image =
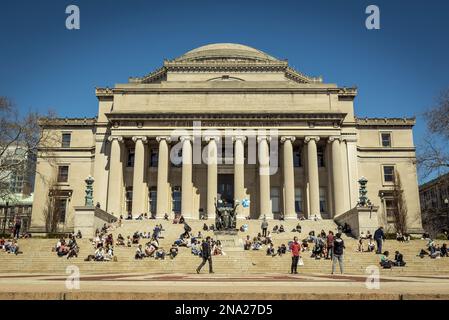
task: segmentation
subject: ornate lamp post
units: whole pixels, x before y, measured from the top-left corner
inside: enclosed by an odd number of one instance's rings
[[[85,198],[85,206],[93,207],[93,187],[94,179],[93,177],[89,175],[88,178],[85,179],[86,184],[86,188],[85,193],[86,193]]]

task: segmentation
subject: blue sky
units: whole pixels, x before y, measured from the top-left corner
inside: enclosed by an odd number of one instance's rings
[[[164,58],[174,58],[193,48],[209,43],[232,42],[250,45],[279,58],[288,59],[290,64],[303,73],[314,76],[322,75],[325,82],[337,83],[341,86],[358,86],[359,94],[355,101],[356,114],[361,117],[391,117],[418,116],[418,122],[415,128],[415,143],[419,144],[425,134],[425,125],[420,115],[426,108],[432,105],[439,92],[449,85],[449,1],[370,1],[356,0],[334,1],[274,1],[232,0],[222,1],[208,0],[156,1],[52,0],[30,1],[2,1],[0,10],[0,95],[7,95],[24,111],[31,109],[44,112],[51,107],[64,117],[91,117],[96,115],[97,105],[94,88],[127,82],[128,76],[141,76],[159,67]],[[367,30],[365,26],[365,8],[370,4],[378,5],[381,12],[381,30]],[[78,5],[81,12],[81,30],[65,29],[66,7],[70,4]]]

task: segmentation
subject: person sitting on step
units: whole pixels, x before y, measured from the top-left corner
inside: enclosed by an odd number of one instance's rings
[[[385,251],[381,256],[379,265],[385,269],[390,269],[392,267],[393,263],[388,257],[389,255],[389,251]]]
[[[360,252],[363,252],[364,250],[364,241],[365,237],[364,239],[361,235],[358,241],[358,249],[356,249]]]
[[[308,239],[307,241],[307,239],[303,239],[302,241],[301,248],[302,252],[309,251]]]
[[[145,256],[145,254],[142,249],[142,245],[140,244],[139,244],[136,250],[135,255],[135,259],[143,259]]]
[[[275,251],[274,247],[272,243],[271,242],[268,246],[266,253],[266,255],[270,255],[273,256],[275,255]]]
[[[206,223],[204,223],[203,226],[203,231],[208,231],[209,229]]]
[[[448,257],[449,255],[446,243],[443,243],[442,247],[441,245],[440,251],[441,257]]]
[[[284,226],[281,224],[279,228],[279,233],[281,233],[285,232]]]
[[[279,226],[277,225],[275,225],[272,230],[273,233],[279,233]]]
[[[164,249],[162,248],[158,248],[155,253],[155,257],[156,261],[158,259],[165,260],[165,258],[166,254]]]
[[[97,248],[94,255],[95,257],[95,261],[104,261],[104,254],[105,256],[104,248],[102,247],[98,248]]]
[[[244,242],[244,250],[250,250],[252,245],[252,243],[250,239],[250,237],[248,234]]]
[[[173,259],[177,256],[178,252],[178,249],[176,245],[172,245],[169,251],[169,255],[171,259]]]
[[[403,255],[398,251],[396,251],[395,254],[394,262],[394,266],[397,266],[402,267],[406,265],[406,263],[403,259]]]
[[[370,252],[374,252],[375,248],[375,244],[372,238],[373,237],[369,238],[367,246],[367,251]]]
[[[132,243],[134,244],[138,244],[140,239],[139,233],[137,231],[133,234],[132,239]]]
[[[194,240],[191,245],[191,253],[194,255],[199,256],[201,252],[201,245],[200,241]]]
[[[254,237],[253,239],[252,250],[260,250],[261,246],[261,244],[257,239],[257,237]]]

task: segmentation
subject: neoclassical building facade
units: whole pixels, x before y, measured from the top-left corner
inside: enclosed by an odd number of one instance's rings
[[[173,60],[165,60],[162,67],[140,78],[130,78],[127,84],[118,84],[113,88],[97,88],[98,116],[92,119],[65,119],[41,120],[42,129],[56,135],[55,145],[42,146],[42,155],[38,158],[33,211],[33,227],[45,226],[45,210],[48,197],[53,197],[61,211],[60,224],[65,229],[73,228],[74,207],[84,205],[85,178],[91,175],[94,179],[94,201],[104,210],[116,216],[131,214],[135,217],[143,213],[159,217],[181,213],[188,219],[214,215],[217,198],[232,204],[235,199],[241,204],[237,207],[238,217],[296,219],[301,216],[332,219],[355,207],[358,201],[358,179],[363,176],[368,179],[368,196],[373,204],[379,207],[379,224],[391,223],[394,202],[391,198],[395,172],[401,175],[408,208],[408,223],[410,228],[421,228],[420,210],[412,130],[415,120],[407,118],[380,118],[358,119],[353,112],[357,90],[323,82],[321,78],[309,77],[290,67],[287,61],[277,59],[257,49],[237,44],[211,44],[192,50]]]

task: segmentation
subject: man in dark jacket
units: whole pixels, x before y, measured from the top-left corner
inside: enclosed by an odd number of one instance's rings
[[[335,270],[336,262],[338,261],[341,273],[342,275],[344,270],[343,265],[343,255],[345,247],[343,239],[341,239],[341,233],[337,233],[335,236],[333,247],[333,253],[332,258],[333,262],[332,263],[332,274],[334,274]]]
[[[202,258],[202,262],[195,271],[199,274],[201,270],[208,260],[209,264],[209,273],[214,273],[213,271],[212,264],[211,245],[211,239],[208,235],[205,241],[202,242],[202,249],[201,254]]]
[[[383,229],[383,227],[381,226],[375,231],[374,236],[374,240],[376,241],[377,247],[376,254],[381,254],[382,252],[382,245],[384,238],[385,240],[385,235]]]

